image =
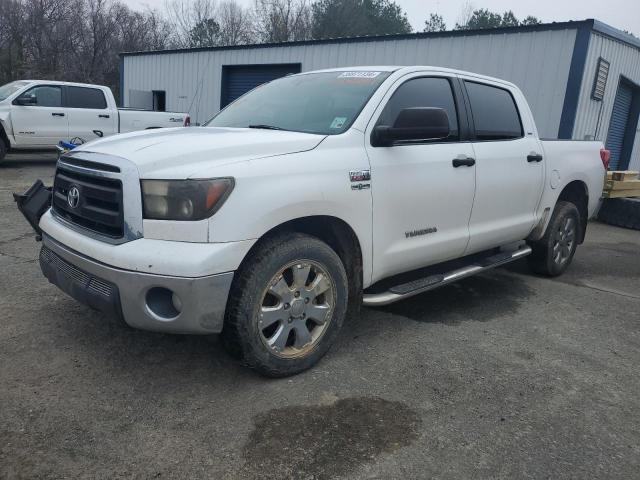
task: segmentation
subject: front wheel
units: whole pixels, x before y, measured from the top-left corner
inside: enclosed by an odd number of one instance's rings
[[[559,201],[555,208],[544,236],[538,241],[531,244],[532,253],[528,258],[528,262],[532,270],[536,273],[552,277],[561,275],[568,268],[576,251],[580,228],[580,217],[577,207],[571,202]]]
[[[0,138],[0,161],[1,163],[4,159],[8,151],[8,149],[4,141]]]
[[[338,255],[326,244],[317,238],[300,234],[289,234],[269,239],[250,256],[237,273],[229,302],[222,336],[225,346],[248,366],[267,376],[280,377],[296,374],[313,366],[326,353],[337,336],[346,314],[348,299],[348,283],[345,269]]]

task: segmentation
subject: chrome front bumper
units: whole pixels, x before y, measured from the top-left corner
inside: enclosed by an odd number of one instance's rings
[[[126,323],[135,328],[171,333],[200,334],[219,333],[222,329],[227,300],[233,278],[233,272],[194,278],[167,276],[130,271],[108,266],[72,251],[44,233],[40,261],[41,269],[49,281],[77,300],[99,310],[123,318]]]

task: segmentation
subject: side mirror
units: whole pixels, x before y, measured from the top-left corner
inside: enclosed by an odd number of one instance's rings
[[[414,107],[401,110],[394,122],[393,126],[381,125],[375,127],[373,131],[371,140],[374,147],[381,147],[390,146],[399,141],[415,141],[444,139],[448,137],[450,133],[449,121],[447,112],[443,109],[439,108],[419,107]]]
[[[14,101],[15,104],[23,106],[33,106],[37,105],[37,100],[35,95],[31,95],[27,94],[19,97]]]

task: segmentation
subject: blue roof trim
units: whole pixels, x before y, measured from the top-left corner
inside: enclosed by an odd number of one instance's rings
[[[577,29],[573,53],[570,67],[558,134],[558,139],[572,139],[582,81],[584,74],[590,39],[594,20],[589,20],[582,25]]]
[[[640,38],[638,38],[597,20],[594,20],[593,31],[603,34],[609,37],[634,47],[640,49]]]
[[[237,50],[242,49],[280,47],[307,45],[371,42],[377,41],[411,39],[453,37],[500,34],[534,32],[568,29],[578,29],[586,25],[592,29],[594,20],[589,19],[579,21],[557,22],[533,25],[469,30],[455,30],[439,32],[419,32],[415,33],[336,38],[315,40],[291,41],[287,42],[226,46],[193,48],[173,49],[150,51],[122,52],[120,56],[132,56],[211,51]]]

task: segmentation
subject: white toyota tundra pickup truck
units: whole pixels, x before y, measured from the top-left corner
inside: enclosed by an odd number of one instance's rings
[[[184,113],[148,111],[131,109],[118,109],[113,94],[108,87],[86,84],[40,80],[22,80],[0,86],[0,162],[9,150],[52,149],[61,141],[77,137],[86,141],[115,134],[155,128],[183,126],[188,126],[190,122],[189,115]]]
[[[227,348],[245,364],[270,377],[294,374],[315,365],[336,339],[346,316],[360,308],[386,305],[525,256],[536,274],[559,276],[569,265],[600,199],[609,154],[599,142],[541,141],[523,93],[511,83],[470,73],[434,67],[362,67],[311,72],[285,77],[257,88],[228,106],[201,128],[182,128],[126,134],[85,144],[58,160],[50,204],[30,205],[29,199],[45,197],[41,183],[18,200],[43,239],[39,263],[47,279],[81,302],[123,318],[133,328],[189,334],[220,333]]]

